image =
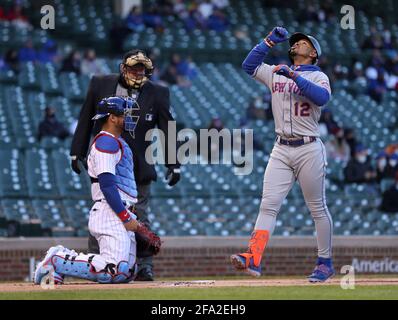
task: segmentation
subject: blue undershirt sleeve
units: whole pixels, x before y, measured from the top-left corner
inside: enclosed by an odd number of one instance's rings
[[[253,75],[257,67],[262,63],[270,48],[263,42],[265,41],[262,41],[254,47],[249,53],[248,55],[243,62],[242,65],[243,70],[251,76]]]
[[[304,95],[306,97],[312,101],[312,102],[318,106],[322,106],[324,105],[329,101],[330,97],[328,90],[308,80],[301,76],[299,76],[294,80],[301,91]]]
[[[98,174],[98,179],[100,187],[101,190],[104,195],[106,200],[112,209],[113,210],[114,210],[116,214],[119,214],[126,210],[124,206],[117,188],[114,175],[106,172],[99,175]]]

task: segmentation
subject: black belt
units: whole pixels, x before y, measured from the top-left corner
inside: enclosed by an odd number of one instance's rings
[[[305,144],[311,143],[315,141],[316,141],[316,137],[311,136],[298,139],[291,140],[283,139],[282,137],[278,136],[276,139],[280,144],[294,147],[301,146]]]

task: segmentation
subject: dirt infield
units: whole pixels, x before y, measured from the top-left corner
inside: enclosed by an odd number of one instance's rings
[[[114,289],[168,288],[188,287],[192,288],[225,287],[265,287],[300,286],[329,285],[340,285],[340,278],[334,278],[323,284],[312,284],[304,279],[261,279],[239,280],[200,280],[178,281],[165,281],[143,282],[134,282],[127,284],[101,284],[89,282],[78,282],[68,281],[63,285],[55,286],[56,290],[74,290],[79,291],[83,290]],[[41,286],[28,283],[2,283],[0,286],[0,292],[27,292],[40,291],[44,290]],[[393,285],[398,286],[398,278],[362,278],[355,281],[355,286],[384,285]]]

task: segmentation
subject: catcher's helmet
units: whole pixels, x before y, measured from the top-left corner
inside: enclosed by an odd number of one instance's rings
[[[310,41],[310,42],[316,51],[317,55],[317,57],[314,63],[312,64],[316,64],[318,60],[322,53],[321,48],[319,43],[313,36],[304,34],[305,33],[295,32],[289,39],[289,44],[291,48],[297,41],[304,39]],[[289,57],[292,63],[293,63],[293,60],[289,53]],[[289,48],[289,52],[290,54],[290,50]]]
[[[125,130],[128,131],[134,131],[138,120],[138,116],[133,116],[133,110],[138,110],[139,108],[138,103],[133,98],[126,96],[127,97],[115,96],[110,96],[112,97],[103,98],[99,103],[97,107],[97,114],[91,120],[97,120],[108,116],[112,114],[119,116],[124,116]]]

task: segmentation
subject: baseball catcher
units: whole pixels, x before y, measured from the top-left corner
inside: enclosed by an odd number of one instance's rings
[[[136,101],[129,97],[107,97],[99,102],[97,114],[91,119],[100,122],[102,129],[92,142],[88,159],[88,171],[92,184],[91,191],[94,204],[90,211],[89,222],[89,230],[99,243],[100,254],[78,254],[74,251],[60,246],[51,247],[44,258],[37,266],[34,277],[34,284],[40,284],[43,278],[49,273],[56,284],[62,284],[65,276],[75,277],[102,283],[126,283],[132,281],[136,274],[136,242],[135,235],[139,234],[147,249],[151,250],[153,254],[157,254],[161,246],[160,238],[152,232],[142,223],[136,220],[136,215],[129,209],[137,202],[137,191],[133,171],[133,153],[127,144],[120,136],[123,130],[130,131],[135,125],[132,113]]]

